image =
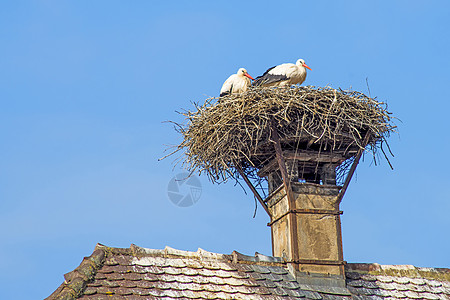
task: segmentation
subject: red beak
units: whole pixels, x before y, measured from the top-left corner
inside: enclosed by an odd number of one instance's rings
[[[254,80],[253,76],[252,78],[248,73],[246,73],[243,75],[251,79],[252,80]]]
[[[312,71],[312,69],[308,66],[305,64],[303,64],[304,67]]]

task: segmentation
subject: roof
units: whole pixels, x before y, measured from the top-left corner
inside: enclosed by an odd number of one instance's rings
[[[196,252],[182,251],[167,247],[162,250],[147,249],[133,245],[129,248],[112,248],[98,244],[91,256],[85,257],[79,267],[64,276],[66,281],[46,300],[79,299],[208,299],[361,299],[450,299],[450,269],[417,268],[413,266],[386,266],[375,264],[347,264],[346,269],[346,287],[323,284],[327,280],[302,280],[311,275],[295,276],[290,272],[282,258],[266,256],[257,253],[253,256],[242,255],[236,251],[229,255],[214,253],[200,249]],[[319,283],[312,286],[311,282]]]

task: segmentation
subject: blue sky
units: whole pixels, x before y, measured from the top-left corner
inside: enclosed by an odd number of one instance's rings
[[[450,198],[447,187],[450,181],[448,154],[450,143],[448,122],[450,69],[449,4],[445,1],[269,1],[176,1],[172,2],[130,1],[12,1],[3,4],[0,13],[0,279],[4,299],[37,299],[46,297],[62,283],[64,274],[78,266],[84,256],[90,256],[97,242],[116,247],[129,247],[131,243],[150,248],[170,247],[194,251],[199,247],[212,252],[229,253],[235,250],[252,255],[255,251],[270,255],[270,233],[267,225],[268,219],[261,208],[253,220],[254,199],[232,184],[213,185],[200,176],[203,192],[197,204],[187,208],[178,208],[167,199],[167,184],[181,169],[172,167],[172,158],[158,163],[168,145],[180,142],[180,138],[166,120],[182,121],[174,111],[191,107],[190,102],[217,95],[224,80],[244,66],[254,78],[271,66],[304,58],[313,71],[309,71],[305,84],[349,88],[367,93],[366,77],[369,83],[371,95],[389,103],[389,109],[400,119],[398,131],[389,140],[395,156],[392,160],[395,170],[391,171],[386,163],[376,166],[368,159],[361,163],[342,204],[343,218],[344,258],[350,262],[376,262],[382,264],[408,264],[431,267],[449,267]]]

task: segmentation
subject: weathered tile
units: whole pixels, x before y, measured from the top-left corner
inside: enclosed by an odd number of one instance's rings
[[[98,294],[106,294],[108,295],[115,294],[115,289],[117,288],[113,288],[101,286],[96,288]]]
[[[301,291],[302,290],[296,289],[285,289],[286,293],[287,292],[290,297],[301,298],[306,298],[306,294]]]
[[[97,279],[99,280],[106,279],[106,274],[102,273],[97,273],[94,278],[94,279],[98,280]]]
[[[236,271],[238,272],[230,272],[231,277],[238,279],[246,279],[250,278],[250,277],[249,273],[240,271]]]
[[[252,265],[252,267],[254,271],[259,273],[262,274],[272,274],[271,269],[268,268],[268,267],[256,265]]]
[[[150,290],[150,289],[141,288],[137,287],[129,289],[129,290],[131,293],[131,295],[143,296],[147,296],[151,295]]]
[[[117,287],[119,288],[114,288],[113,290],[114,294],[122,295],[123,296],[127,295],[131,295],[133,294],[132,289],[133,288],[125,287]]]
[[[266,288],[276,288],[279,286],[276,283],[270,280],[259,280],[261,281],[256,281],[258,285],[259,285]]]
[[[411,282],[411,278],[403,277],[393,277],[393,279],[396,283],[401,284],[407,284]]]
[[[249,273],[253,273],[254,271],[254,270],[251,265],[243,264],[234,264],[234,266],[236,266],[238,270],[244,272]]]
[[[183,268],[187,267],[187,265],[184,259],[179,258],[177,259],[166,259],[166,262],[169,266],[179,268]]]
[[[345,277],[351,280],[355,280],[360,279],[362,275],[356,272],[347,272],[345,275],[347,276]]]
[[[365,275],[361,275],[361,279],[365,280],[366,281],[373,281],[371,282],[377,281],[377,276],[368,274],[363,274]]]
[[[133,288],[137,287],[137,282],[135,281],[124,280],[122,281],[118,281],[119,287],[126,288]]]
[[[191,276],[197,275],[199,274],[198,269],[190,268],[191,267],[188,267],[180,269],[182,274],[184,275]]]
[[[83,293],[86,295],[92,295],[97,293],[97,289],[94,287],[90,287],[88,286],[84,291]]]
[[[365,281],[363,282],[363,286],[364,288],[373,289],[378,289],[379,287],[379,286],[376,282],[372,281]]]
[[[282,288],[278,287],[273,289],[272,290],[275,295],[282,296],[288,296],[288,293]]]
[[[77,299],[88,300],[112,300],[111,296],[102,294],[96,294],[94,295],[84,295],[80,298]],[[123,300],[127,299],[123,296],[119,295],[114,295],[114,300]]]
[[[433,300],[442,299],[442,298],[435,294],[427,292],[423,293],[421,293],[421,295],[424,299],[428,299]]]
[[[149,281],[158,281],[160,280],[160,276],[156,274],[150,273],[144,273],[146,274],[142,274],[142,280]]]
[[[307,299],[317,300],[322,299],[322,297],[320,293],[313,291],[302,290],[302,293],[304,293]]]
[[[377,276],[377,281],[381,282],[382,283],[392,283],[393,281],[392,277],[391,276],[387,276],[379,275],[381,276]]]
[[[107,280],[112,281],[124,280],[123,273],[107,273],[109,274],[104,274]]]
[[[143,274],[137,273],[121,273],[125,281],[126,280],[131,281],[135,281],[142,280],[143,276]]]
[[[434,280],[429,280],[428,283],[430,286],[435,287],[441,287],[443,285],[442,282]]]
[[[176,289],[182,290],[201,291],[205,291],[210,286],[216,286],[214,285],[201,284],[193,283],[175,283]]]
[[[270,267],[271,274],[272,273],[279,275],[286,275],[290,273],[285,269],[285,268],[277,266],[272,266],[274,267]]]
[[[296,282],[288,281],[284,281],[285,280],[281,281],[276,281],[275,284],[285,289],[297,289],[299,288],[299,284]]]
[[[411,278],[410,281],[412,284],[417,285],[424,285],[426,284],[425,280],[424,280],[421,278]]]
[[[164,295],[164,291],[157,288],[153,288],[155,289],[148,289],[148,291],[150,295],[151,296],[158,297],[158,299],[162,298]]]
[[[260,286],[260,281],[254,281],[250,279],[235,279],[234,277],[226,280],[227,284],[238,286],[241,285],[249,287],[255,287]],[[229,280],[231,281],[228,281]]]
[[[424,298],[420,295],[421,294],[413,291],[405,291],[404,293],[408,298],[415,299],[422,299]]]
[[[365,281],[363,280],[351,280],[350,282],[349,280],[347,284],[350,286],[355,287],[363,287],[365,283]]]
[[[254,278],[261,278],[275,282],[282,282],[285,277],[286,276],[275,274],[270,273],[268,274],[254,273],[250,275]]]
[[[96,280],[95,282],[101,285],[101,286],[113,288],[113,287],[117,287],[121,286],[118,284],[124,281],[122,280],[117,281],[111,280]]]
[[[155,281],[141,280],[136,282],[136,286],[139,288],[144,288],[148,289],[155,288],[156,286],[154,282]]]
[[[391,283],[383,282],[379,282],[377,283],[381,289],[388,290],[396,290],[396,288],[397,284],[392,281],[389,282]]]
[[[168,267],[164,267],[163,270],[165,274],[173,275],[177,275],[182,274],[182,270],[179,268],[172,267],[170,266],[166,266]]]
[[[134,295],[126,295],[128,296],[123,296],[125,300],[154,300],[158,300],[160,299],[153,296],[148,295],[144,296]],[[112,300],[111,298],[110,300]]]

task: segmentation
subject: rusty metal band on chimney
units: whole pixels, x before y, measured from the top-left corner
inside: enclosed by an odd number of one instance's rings
[[[300,259],[296,260],[289,261],[286,263],[305,264],[324,265],[346,265],[347,263],[346,261],[340,260],[330,260],[312,259]]]
[[[271,226],[272,225],[284,217],[288,214],[292,213],[295,214],[311,214],[330,215],[342,215],[344,211],[334,210],[333,210],[313,209],[293,209],[295,210],[290,210],[286,212],[277,218],[268,223],[267,226]]]

